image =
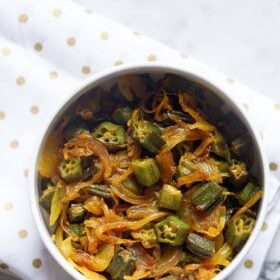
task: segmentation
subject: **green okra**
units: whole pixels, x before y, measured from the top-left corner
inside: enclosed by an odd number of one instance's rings
[[[236,197],[241,205],[243,205],[253,197],[255,193],[259,191],[259,187],[257,187],[254,183],[250,182],[245,185],[245,187],[238,193],[237,193]]]
[[[80,180],[83,178],[83,171],[81,161],[81,159],[77,157],[70,157],[70,158],[63,160],[59,166],[59,171],[61,178],[65,180],[68,184],[69,183]]]
[[[132,136],[135,141],[136,141],[148,151],[153,154],[157,154],[165,143],[161,136],[162,133],[158,126],[153,123],[149,121],[143,120],[141,120],[134,125],[133,130]]]
[[[189,226],[184,222],[177,217],[175,216],[170,216],[160,222],[156,223],[154,227],[156,232],[158,241],[162,243],[167,243],[173,246],[179,246],[183,244],[184,242],[189,229]]]
[[[228,244],[232,246],[232,247],[235,251],[239,251],[242,247],[250,235],[254,227],[255,223],[255,219],[245,214],[242,214],[242,215],[235,217],[232,218],[229,222],[226,229],[225,234],[225,239]]]
[[[68,227],[70,231],[76,235],[78,237],[82,237],[83,235],[82,229],[80,224],[76,223],[69,224],[69,227]]]
[[[246,133],[241,136],[240,136],[232,141],[230,149],[232,153],[238,157],[242,156],[243,155],[249,151],[252,147],[252,139],[250,135]]]
[[[191,233],[187,236],[186,243],[187,249],[195,255],[202,258],[208,258],[212,257],[215,252],[215,244],[214,242],[209,240],[202,236],[195,233]]]
[[[118,107],[114,112],[112,116],[114,122],[121,125],[127,125],[127,123],[130,119],[132,114],[132,112],[131,108],[127,107]]]
[[[39,201],[40,205],[46,209],[46,210],[50,210],[51,204],[52,199],[55,191],[55,186],[49,185],[48,185],[46,189],[43,192],[39,199]]]
[[[135,239],[141,240],[141,243],[144,248],[148,249],[154,247],[157,243],[157,238],[156,233],[154,228],[152,228],[146,229],[144,228],[138,231],[135,231],[131,233],[132,237]]]
[[[226,141],[223,136],[220,132],[216,131],[214,134],[215,141],[213,145],[212,146],[211,152],[227,160],[231,159],[230,158],[230,153],[229,148],[226,142]]]
[[[164,184],[160,192],[159,200],[158,201],[159,207],[160,207],[172,210],[176,210],[180,208],[183,197],[183,196],[182,192],[172,185]]]
[[[125,130],[123,126],[115,124],[111,122],[107,121],[106,121],[102,123],[101,123],[92,134],[93,138],[97,139],[98,140],[104,144],[111,145],[121,145],[125,144],[126,137],[125,134]]]
[[[246,164],[243,162],[235,160],[232,160],[229,168],[230,178],[230,180],[233,185],[238,188],[240,187],[247,181],[249,174],[247,170]]]
[[[105,201],[106,202],[110,205],[111,205],[115,202],[114,201],[112,194],[110,190],[111,190],[111,186],[107,184],[94,184],[90,186],[89,185],[88,191],[90,194],[95,196],[102,197]]]
[[[86,210],[83,206],[83,204],[71,204],[71,206],[67,209],[67,213],[68,221],[71,223],[79,223],[83,222],[84,219],[87,212]]]
[[[86,123],[80,119],[77,119],[67,124],[63,130],[63,132],[62,132],[64,137],[67,141],[82,133],[87,133],[89,132],[88,127]]]
[[[207,211],[211,210],[216,206],[222,201],[224,197],[223,194],[224,188],[218,185],[217,183],[213,182],[209,182],[204,184],[203,184],[196,189],[193,193],[191,197],[191,201],[195,206],[197,210],[203,211]]]
[[[148,158],[144,159],[141,159],[135,160],[131,162],[131,166],[133,171],[134,172],[138,182],[142,185],[148,187],[149,187],[153,185],[158,181],[160,176],[160,172],[158,167],[154,159],[152,158]]]
[[[130,250],[120,248],[115,254],[111,262],[106,270],[106,271],[111,277],[111,279],[116,280],[123,280],[125,275],[130,275],[135,271],[136,267],[136,258]]]
[[[130,176],[123,181],[123,185],[126,189],[135,194],[139,194],[141,193],[141,189],[142,189],[137,180],[134,176]]]

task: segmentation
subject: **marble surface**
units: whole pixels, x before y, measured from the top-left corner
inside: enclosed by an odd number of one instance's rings
[[[276,102],[280,102],[280,81],[279,77],[280,71],[280,19],[279,15],[280,7],[280,1],[270,0],[210,0],[175,0],[171,1],[165,0],[120,0],[116,1],[106,0],[74,0],[92,10],[117,21],[140,33],[151,37],[211,66],[253,88]],[[262,280],[280,280],[280,230],[272,246],[260,278]]]
[[[108,0],[75,0],[91,9],[126,25],[134,30],[156,39],[195,58],[204,62],[255,89],[276,101],[280,103],[280,81],[279,77],[280,69],[280,31],[280,19],[279,15],[280,7],[280,1],[270,0],[198,0],[120,0],[116,1]]]

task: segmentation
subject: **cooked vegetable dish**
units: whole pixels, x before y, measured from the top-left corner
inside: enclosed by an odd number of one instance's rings
[[[211,279],[227,266],[244,245],[253,230],[262,193],[259,181],[252,171],[255,164],[253,142],[245,127],[232,112],[223,109],[224,104],[213,92],[194,82],[169,73],[160,79],[152,79],[148,74],[120,76],[111,90],[106,91],[100,88],[91,90],[78,99],[63,116],[49,135],[42,150],[38,165],[40,194],[39,204],[49,212],[49,224],[53,230],[53,241],[70,264],[88,279],[106,279],[121,280],[152,279],[173,280],[177,279],[202,280]]]

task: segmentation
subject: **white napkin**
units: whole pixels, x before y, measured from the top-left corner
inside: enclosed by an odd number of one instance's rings
[[[151,61],[173,62],[180,64],[187,64],[190,68],[205,72],[223,86],[246,109],[246,113],[255,119],[264,142],[270,164],[270,185],[273,198],[278,188],[280,179],[277,171],[280,149],[278,143],[280,128],[279,120],[280,112],[280,105],[273,102],[224,75],[170,48],[89,11],[73,2],[67,1],[9,0],[11,1],[0,1],[0,165],[1,174],[0,189],[0,271],[10,271],[24,279],[71,279],[56,263],[46,250],[35,227],[29,204],[28,193],[28,167],[33,145],[42,121],[56,105],[58,100],[66,95],[84,79],[102,69],[125,63]],[[253,263],[246,261],[247,266],[253,264],[252,269],[247,269],[242,263],[238,271],[238,275],[230,279],[256,279],[262,266],[263,261],[279,223],[276,209],[267,218],[267,230],[260,233],[258,239],[262,241],[255,244],[248,256]],[[262,244],[266,244],[265,250]]]

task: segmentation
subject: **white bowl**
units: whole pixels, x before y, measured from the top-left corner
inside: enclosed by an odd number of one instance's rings
[[[33,215],[41,237],[45,245],[51,254],[56,260],[70,275],[76,279],[85,279],[81,274],[72,267],[62,255],[51,239],[51,231],[42,212],[38,202],[38,182],[37,166],[40,153],[46,139],[53,126],[69,106],[78,98],[90,89],[99,86],[105,86],[111,85],[117,77],[126,74],[132,74],[149,73],[155,75],[159,74],[172,73],[188,79],[195,81],[216,93],[224,102],[231,109],[247,128],[253,139],[255,150],[255,158],[258,168],[258,174],[264,193],[260,205],[256,223],[253,232],[243,248],[234,258],[230,265],[219,273],[214,280],[221,280],[227,277],[238,267],[253,244],[264,220],[268,198],[268,166],[263,146],[258,132],[255,128],[252,121],[246,116],[243,110],[227,93],[222,82],[213,78],[211,74],[185,66],[184,67],[172,64],[150,63],[136,64],[116,67],[99,73],[82,82],[73,92],[58,105],[56,110],[51,114],[44,124],[42,124],[43,130],[39,137],[36,145],[30,168],[29,190]]]

